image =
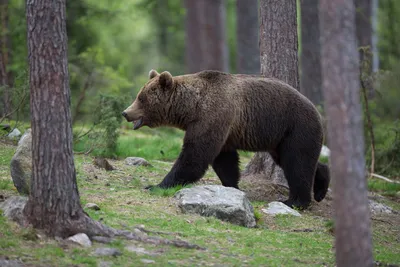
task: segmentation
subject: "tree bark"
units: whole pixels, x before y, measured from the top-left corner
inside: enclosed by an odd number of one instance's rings
[[[27,0],[26,5],[27,26],[28,34],[29,70],[29,80],[31,96],[32,155],[32,175],[30,195],[28,202],[25,207],[24,212],[29,222],[36,228],[45,230],[49,235],[64,237],[81,232],[85,232],[92,235],[106,232],[100,224],[91,220],[84,212],[80,204],[73,158],[72,145],[72,133],[70,107],[70,93],[67,60],[67,41],[65,19],[65,0]]]
[[[287,83],[297,89],[299,88],[298,61],[297,17],[296,8],[296,0],[288,0],[284,1],[278,0],[260,0],[260,50],[261,72],[262,76],[273,77],[279,79]],[[242,174],[244,176],[262,176],[273,181],[275,183],[287,185],[287,183],[280,168],[275,166],[275,164],[268,153],[264,152],[262,153],[256,153]],[[274,171],[281,171],[280,175],[274,175]]]
[[[1,29],[0,40],[0,87],[2,87],[2,100],[3,110],[1,111],[4,115],[6,114],[10,114],[11,110],[11,97],[10,93],[11,81],[11,73],[8,69],[8,65],[10,64],[10,50],[9,52],[10,47],[9,42],[10,42],[8,25],[9,18],[8,17],[8,8],[9,0],[0,0],[0,20],[1,26],[0,31]]]
[[[323,88],[325,97],[326,111],[328,118],[328,140],[331,150],[330,170],[333,184],[334,202],[335,236],[335,242],[337,266],[373,266],[370,226],[365,170],[363,125],[359,91],[360,86],[359,77],[359,68],[355,21],[355,7],[353,1],[337,0],[321,0],[320,4],[322,60]]]
[[[260,74],[259,34],[258,9],[258,0],[236,0],[237,20],[237,73],[248,74]]]
[[[194,73],[199,71],[208,69],[224,71],[228,72],[228,51],[225,32],[226,9],[224,0],[185,0],[186,14],[186,64],[188,73]]]
[[[300,92],[304,95],[316,105],[323,105],[322,88],[321,64],[320,49],[320,31],[319,27],[318,0],[301,0],[301,4],[300,8],[301,12],[301,47],[300,70]]]

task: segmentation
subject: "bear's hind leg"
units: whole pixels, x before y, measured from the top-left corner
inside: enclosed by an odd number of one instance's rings
[[[239,165],[239,156],[237,151],[231,151],[227,152],[221,152],[215,159],[212,165],[213,168],[216,173],[221,181],[222,185],[228,187],[233,187],[238,189],[238,185],[240,176]]]
[[[294,145],[288,145],[286,142],[280,149],[280,163],[289,186],[289,199],[283,202],[290,207],[296,207],[301,209],[305,209],[311,204],[311,195],[318,157],[311,154],[316,154],[308,149],[306,151],[299,149]]]

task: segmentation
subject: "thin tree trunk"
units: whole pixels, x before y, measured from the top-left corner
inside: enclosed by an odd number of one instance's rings
[[[370,226],[365,170],[363,125],[360,98],[359,66],[358,59],[355,20],[355,7],[353,1],[333,0],[321,0],[320,9],[322,44],[322,60],[323,88],[325,97],[326,111],[328,118],[328,140],[331,150],[331,176],[333,181],[336,255],[337,266],[373,266]]]
[[[288,0],[284,1],[278,0],[260,0],[260,48],[261,74],[268,77],[273,77],[281,80],[287,83],[297,89],[299,88],[298,61],[297,19],[296,6],[296,0]],[[242,175],[247,176],[259,175],[271,180],[275,183],[287,185],[287,183],[280,168],[275,166],[275,164],[268,153],[257,153],[248,164]],[[280,174],[274,175],[274,171],[280,171]]]
[[[372,46],[372,70],[373,72],[377,72],[379,68],[379,61],[378,40],[378,14],[379,0],[372,0],[372,9],[371,13],[372,19],[371,17],[372,23],[372,42],[371,40]]]
[[[11,96],[10,92],[11,82],[11,72],[7,69],[10,62],[10,50],[9,52],[10,47],[9,44],[10,40],[8,30],[9,32],[8,25],[8,8],[9,0],[0,0],[0,20],[1,26],[0,31],[0,87],[2,87],[2,103],[3,107],[2,114],[10,114],[11,110]]]
[[[258,0],[236,0],[237,20],[237,73],[250,74],[260,74],[260,63],[259,40],[259,32],[258,9]]]
[[[26,6],[29,60],[29,79],[31,95],[32,157],[32,180],[29,200],[24,210],[28,220],[36,228],[45,230],[49,235],[65,237],[80,232],[85,232],[91,235],[108,232],[100,224],[91,220],[84,212],[81,206],[77,186],[72,147],[72,135],[70,105],[70,93],[67,63],[67,41],[65,19],[65,0],[28,0]]]
[[[321,64],[320,49],[320,31],[319,27],[318,0],[301,0],[301,8],[300,6],[301,14],[301,44],[300,74],[300,92],[304,95],[316,105],[323,105],[322,88]]]
[[[224,71],[228,71],[228,51],[225,32],[226,11],[225,2],[224,0],[185,0],[185,6],[187,11],[186,16],[186,60],[187,72],[192,73],[208,69]]]
[[[360,67],[361,73],[360,77],[365,81],[371,79],[372,71],[372,25],[371,21],[372,11],[372,0],[355,0],[356,16],[356,30],[358,43],[360,63]],[[374,94],[373,86],[368,86],[368,99],[373,98]]]

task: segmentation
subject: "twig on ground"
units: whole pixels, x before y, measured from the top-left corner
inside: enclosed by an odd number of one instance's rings
[[[148,230],[143,227],[144,226],[138,225],[140,226],[136,226],[133,228],[140,230],[141,232],[154,234],[167,235],[179,236],[183,236],[183,234],[178,232],[172,232],[156,231]]]
[[[378,174],[372,173],[370,173],[370,176],[373,177],[380,179],[381,179],[387,182],[392,183],[400,184],[400,182],[392,180],[388,178]]]

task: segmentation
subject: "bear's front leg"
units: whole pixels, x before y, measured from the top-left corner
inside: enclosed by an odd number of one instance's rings
[[[194,183],[201,179],[207,170],[210,163],[211,164],[219,153],[225,140],[225,136],[224,132],[217,128],[207,131],[203,128],[201,132],[196,132],[196,128],[187,131],[185,137],[181,153],[170,171],[165,177],[161,183],[157,185],[158,187],[165,188],[173,187],[179,185],[185,185]],[[151,189],[155,186],[148,186],[147,189]]]

